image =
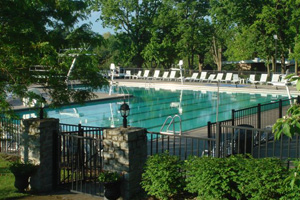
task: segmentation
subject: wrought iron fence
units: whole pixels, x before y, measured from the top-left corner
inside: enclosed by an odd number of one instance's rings
[[[87,193],[95,195],[99,195],[103,192],[101,189],[98,179],[99,174],[103,167],[102,146],[103,128],[95,127],[91,127],[75,126],[71,125],[61,124],[61,128],[67,128],[72,131],[64,131],[60,133],[58,140],[59,153],[58,157],[59,159],[58,164],[60,173],[59,178],[59,185],[75,191],[80,192]]]
[[[209,138],[190,136],[172,134],[153,132],[149,132],[147,133],[148,143],[148,155],[151,155],[168,151],[171,155],[175,155],[179,157],[183,160],[187,159],[189,155],[197,156],[210,155],[210,151],[206,151],[212,147],[215,146],[216,140],[215,138]]]
[[[21,120],[13,119],[9,119],[4,117],[0,117],[0,152],[8,153],[13,154],[18,154],[19,150],[20,138],[22,130],[21,124]]]
[[[300,102],[299,97],[298,95],[298,97],[294,97],[290,99],[286,99],[264,104],[259,104],[256,106],[251,107],[237,110],[232,110],[232,118],[228,120],[220,121],[221,124],[226,125],[234,125],[247,124],[252,126],[255,128],[262,128],[270,126],[274,124],[278,118],[281,118],[287,111],[289,107],[290,103],[290,101],[295,101]],[[217,128],[216,127],[216,122],[212,123],[208,122],[207,126],[208,130],[207,129],[208,137],[215,137]]]

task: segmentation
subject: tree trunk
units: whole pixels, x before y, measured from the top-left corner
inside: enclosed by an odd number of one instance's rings
[[[199,64],[198,65],[199,71],[200,73],[203,69],[204,61],[204,54],[200,55],[199,53],[198,56],[198,60]]]
[[[298,75],[298,62],[299,61],[295,60],[295,75]]]
[[[217,70],[220,71],[222,70],[222,47],[217,45],[217,42],[215,37],[213,37],[212,53],[213,55],[214,61],[217,66]]]
[[[272,56],[272,72],[275,73],[276,71],[276,61],[274,56]]]
[[[286,70],[285,69],[285,58],[283,54],[281,54],[281,73],[284,74]]]

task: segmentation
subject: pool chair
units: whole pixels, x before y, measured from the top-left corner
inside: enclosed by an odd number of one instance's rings
[[[147,79],[149,75],[150,70],[145,70],[144,73],[143,77],[141,78],[146,79]]]
[[[129,78],[130,79],[132,77],[131,72],[130,70],[126,70],[126,72],[124,76],[124,79]]]
[[[236,84],[239,82],[240,82],[240,78],[239,78],[238,74],[233,74],[233,79],[232,77],[231,83]]]
[[[196,80],[199,73],[195,72],[197,73],[193,73],[191,77],[188,77],[184,78],[184,81],[190,81],[191,82]]]
[[[260,85],[268,83],[267,82],[267,80],[268,74],[261,74],[260,80],[258,81],[253,81],[253,84],[260,84]]]
[[[175,78],[176,74],[176,71],[171,71],[170,76],[168,78],[169,81],[174,80],[176,80],[176,76]]]
[[[276,83],[279,82],[280,76],[280,74],[273,74],[272,77],[271,81],[270,81],[266,83],[272,85],[272,83]]]
[[[155,80],[159,78],[160,70],[155,70],[154,75],[152,77],[148,77],[148,80],[153,79],[151,80]]]
[[[248,79],[247,77],[247,83],[253,84],[255,81],[255,74],[251,74],[249,77]]]
[[[204,82],[202,81],[206,80],[207,72],[201,72],[200,78],[199,79],[195,79],[195,81]]]
[[[233,74],[234,73],[226,73],[225,79],[224,80],[220,80],[220,81],[225,83],[230,82],[231,82],[231,81]]]
[[[210,74],[208,78],[206,79],[201,80],[204,82],[204,81],[209,82],[211,82],[211,80],[215,80],[214,79],[216,75],[217,74]]]
[[[170,72],[166,71],[164,72],[162,77],[158,77],[157,80],[167,80],[169,75],[169,73]]]
[[[216,82],[221,81],[224,74],[222,73],[218,73],[216,78],[210,81],[211,82]]]
[[[277,90],[278,88],[279,87],[284,87],[282,86],[292,85],[293,83],[288,81],[288,79],[285,79],[286,75],[281,75],[281,80],[277,82],[272,82],[271,84],[276,87]]]
[[[142,77],[141,76],[142,71],[137,71],[139,72],[135,75],[132,75],[133,80],[134,78],[138,79]]]

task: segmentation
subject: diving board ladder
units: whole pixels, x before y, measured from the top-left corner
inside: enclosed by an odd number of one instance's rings
[[[177,134],[181,135],[182,131],[182,124],[181,117],[179,115],[175,115],[172,117],[173,116],[168,116],[162,126],[160,130],[160,133],[169,134]],[[175,119],[178,118],[180,123],[179,131],[176,131],[175,128]],[[164,128],[169,120],[170,118],[171,120],[169,124],[166,129],[166,131],[163,131]],[[173,125],[172,128],[173,126],[173,130],[170,130],[170,126]]]

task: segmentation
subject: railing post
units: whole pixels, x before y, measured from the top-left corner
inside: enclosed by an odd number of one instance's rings
[[[261,128],[261,104],[258,104],[257,109],[257,128]]]
[[[210,138],[211,138],[211,123],[212,122],[208,121],[207,126],[207,137]]]
[[[220,153],[221,139],[221,129],[220,122],[217,122],[217,128],[216,132],[217,130],[216,139],[216,150],[215,154],[218,159],[220,157]]]
[[[235,122],[235,109],[232,109],[232,126],[234,126]]]
[[[282,118],[282,99],[280,99],[279,102],[279,118]]]

